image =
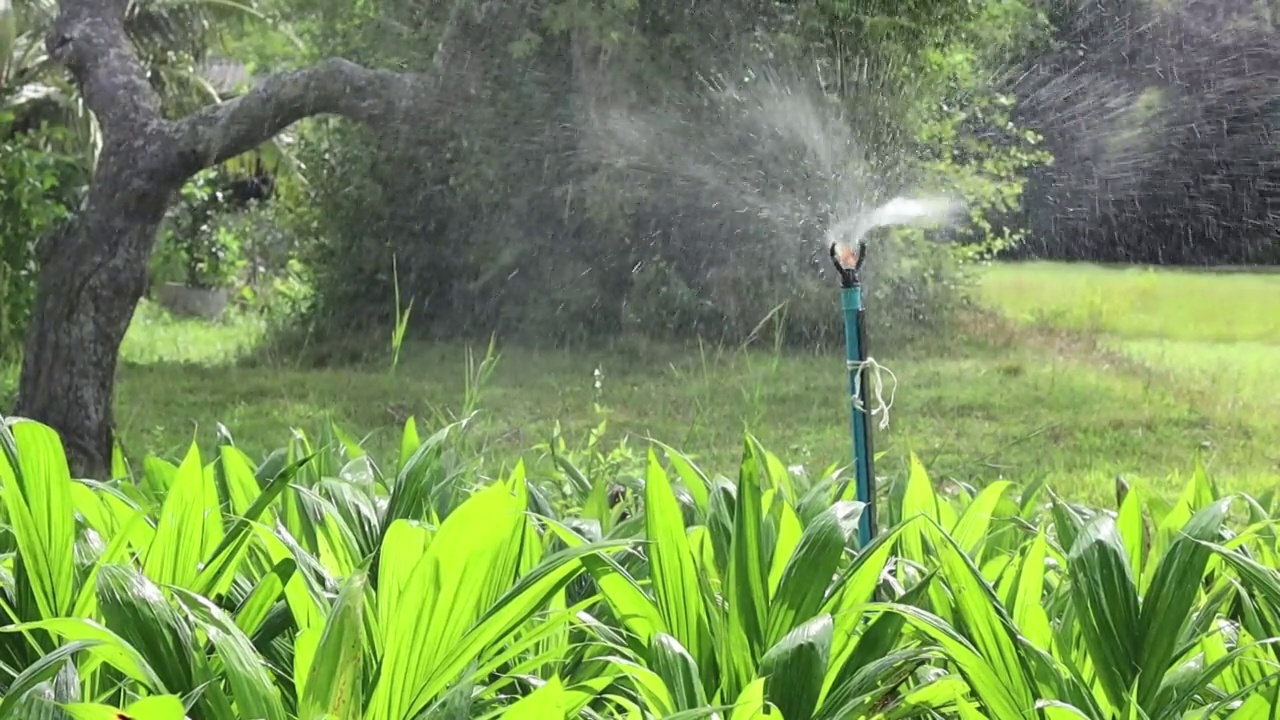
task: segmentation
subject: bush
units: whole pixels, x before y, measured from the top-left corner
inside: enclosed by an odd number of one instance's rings
[[[317,44],[325,50],[385,67],[430,68],[439,76],[439,100],[391,133],[314,123],[302,136],[298,149],[312,181],[311,215],[318,240],[304,253],[317,296],[311,326],[328,338],[394,325],[392,266],[395,261],[404,295],[415,299],[413,329],[433,337],[491,334],[562,343],[611,337],[626,332],[690,339],[695,335],[741,343],[765,328],[788,344],[827,342],[841,333],[820,224],[904,193],[947,191],[970,202],[971,224],[948,239],[965,248],[946,255],[914,235],[877,256],[878,319],[905,338],[935,334],[959,300],[962,262],[1015,242],[1023,170],[1044,161],[1029,137],[1007,122],[1008,104],[986,86],[990,59],[976,47],[1001,45],[973,32],[1010,35],[1028,21],[1002,4],[999,13],[948,0],[900,9],[911,21],[870,32],[842,13],[812,7],[821,17],[768,15],[734,4],[711,10],[655,20],[633,5],[600,16],[569,11],[562,2],[534,12],[523,3],[489,5],[451,25],[452,40],[487,61],[436,67],[439,23],[422,22],[427,10],[414,0],[395,0],[373,15],[330,30]],[[796,76],[824,79],[782,87],[773,97],[756,95],[767,73],[751,88],[723,88],[742,66],[712,52],[695,52],[679,29],[694,27],[733,46],[735,21],[749,16],[759,32],[750,42],[773,66],[802,68]],[[383,43],[388,16],[421,31]],[[883,61],[862,80],[844,76],[842,68],[861,67],[870,56]],[[942,17],[968,20],[961,32],[940,23]],[[772,323],[778,308],[785,307],[786,324]]]
[[[187,182],[171,208],[158,238],[152,261],[152,281],[181,282],[193,287],[266,286],[271,279],[288,275],[290,262],[295,260],[299,247],[299,227],[295,220],[296,193],[279,191],[272,176],[246,178],[224,166],[203,171]]]
[[[33,421],[0,422],[0,465],[7,553],[0,655],[11,672],[1,682],[9,717],[37,717],[53,702],[82,717],[182,718],[213,720],[335,717],[406,720],[448,711],[448,717],[659,717],[737,704],[734,715],[796,719],[906,716],[1024,718],[1047,706],[1070,718],[1262,716],[1273,705],[1280,596],[1273,498],[1222,496],[1201,472],[1171,505],[1141,487],[1125,488],[1117,509],[1072,506],[1038,485],[936,488],[918,462],[881,497],[881,533],[864,548],[855,539],[863,511],[842,472],[797,473],[748,437],[738,480],[706,476],[682,453],[656,445],[645,458],[551,445],[552,456],[516,463],[498,479],[487,478],[460,422],[424,438],[411,418],[395,458],[375,461],[342,429],[330,426],[314,441],[302,432],[257,468],[224,431],[210,461],[194,448],[177,464],[150,457],[135,474],[119,455],[110,482],[72,481],[56,434]]]

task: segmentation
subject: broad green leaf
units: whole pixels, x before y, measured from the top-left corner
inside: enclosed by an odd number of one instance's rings
[[[727,667],[723,685],[729,696],[736,695],[753,677],[756,664],[763,652],[769,602],[767,581],[768,571],[764,555],[762,478],[764,458],[756,445],[748,440],[741,465],[725,591],[728,605],[729,627]]]
[[[874,595],[896,544],[911,529],[904,526],[878,535],[869,546],[860,550],[848,568],[843,570],[836,582],[828,588],[826,601],[821,610],[831,614],[836,618],[838,628],[843,626],[842,616],[870,601]],[[855,502],[854,506],[861,505]]]
[[[764,479],[769,480],[768,484],[762,482],[762,489],[766,490],[773,489],[781,493],[783,499],[788,505],[795,506],[799,499],[796,493],[791,475],[782,461],[774,454],[770,452],[754,437],[748,436],[748,443],[753,447]]]
[[[709,510],[710,492],[711,482],[703,472],[695,466],[687,456],[664,444],[655,442],[664,452],[679,478],[692,497],[700,513],[705,517]]]
[[[1202,543],[1214,540],[1227,516],[1231,500],[1225,499],[1208,505],[1195,514],[1160,560],[1147,593],[1143,600],[1139,622],[1142,647],[1139,663],[1138,703],[1142,708],[1150,710],[1167,671],[1173,666],[1180,630],[1186,623],[1199,593],[1206,566],[1212,551]]]
[[[1030,665],[1023,655],[1017,632],[995,593],[960,546],[947,535],[937,532],[936,548],[941,575],[952,589],[955,611],[972,645],[994,668],[1009,694],[1024,711],[1029,710],[1036,700]]]
[[[650,658],[650,666],[662,679],[668,689],[676,711],[687,711],[707,706],[707,695],[704,690],[697,663],[674,637],[663,633],[655,635],[649,650]]]
[[[64,705],[64,709],[76,720],[183,720],[186,716],[184,704],[179,697],[171,695],[159,695],[141,699],[131,704],[122,710],[101,704],[80,703]]]
[[[393,522],[384,535],[384,546],[396,548],[396,553],[381,553],[378,574],[378,617],[385,618],[392,614],[413,575],[417,560],[423,557],[432,540],[430,530],[413,521],[401,520]]]
[[[307,684],[311,673],[311,669],[316,660],[318,647],[324,631],[324,625],[316,625],[301,631],[295,636],[293,652],[293,678],[297,695],[304,698],[308,692]]]
[[[232,445],[223,445],[218,448],[222,474],[225,480],[231,514],[240,517],[246,515],[262,491],[256,477],[252,463],[245,453]]]
[[[330,717],[340,720],[358,720],[363,713],[363,668],[365,640],[364,632],[365,602],[368,583],[366,574],[359,573],[348,578],[329,613],[307,672],[307,677],[299,702],[299,716],[303,719]]]
[[[648,647],[655,633],[667,631],[665,622],[655,602],[644,593],[639,584],[625,569],[607,556],[591,554],[582,556],[581,562],[597,585],[601,595],[625,630],[634,635],[640,647]],[[584,547],[587,541],[562,524],[546,518],[547,527],[570,548]]]
[[[1227,716],[1226,720],[1275,720],[1280,709],[1275,705],[1274,700],[1266,697],[1259,693],[1250,696],[1241,703],[1231,714]]]
[[[765,679],[764,694],[769,703],[778,708],[784,718],[807,720],[812,717],[823,689],[823,681],[830,657],[834,627],[831,616],[824,614],[801,625],[789,633],[765,653],[760,664],[760,673]]]
[[[963,697],[959,697],[956,701],[956,706],[960,720],[987,720],[987,716],[982,713],[972,702]]]
[[[479,660],[485,660],[490,653],[500,652],[500,646],[520,627],[526,623],[558,593],[581,572],[580,558],[623,547],[623,543],[614,542],[574,548],[548,556],[530,572],[523,576],[502,596],[491,603],[487,612],[470,629],[457,645],[450,650],[440,668],[430,679],[422,694],[427,697],[434,697],[445,690],[464,668]]]
[[[524,552],[527,492],[522,465],[508,482],[495,484],[472,495],[447,517],[421,559],[388,553],[381,561],[398,577],[406,578],[397,603],[377,618],[385,649],[381,672],[370,702],[369,720],[395,720],[418,713],[466,668],[527,620],[582,569],[575,558],[598,548],[578,548],[549,557],[518,582],[516,577]],[[413,566],[406,572],[395,568],[401,562]]]
[[[624,569],[608,558],[597,556],[583,556],[582,562],[600,589],[613,614],[628,632],[632,633],[640,644],[647,646],[652,640],[655,633],[667,631],[667,626],[657,606],[643,591],[638,584]]]
[[[126,563],[131,559],[130,549],[140,545],[133,541],[143,533],[134,532],[138,528],[148,527],[146,515],[139,512],[130,515],[127,525],[113,537],[109,545],[99,556],[85,577],[72,613],[76,617],[91,617],[97,615],[97,579],[100,568],[107,565]]]
[[[1128,552],[1130,567],[1134,578],[1143,578],[1144,574],[1143,558],[1146,533],[1140,491],[1134,489],[1129,492],[1121,505],[1117,519],[1117,525],[1122,541]]]
[[[416,417],[410,416],[405,422],[401,438],[399,459],[397,471],[407,466],[414,454],[422,444],[417,428]]]
[[[563,607],[564,590],[560,590],[546,607],[535,614],[526,627],[519,628],[511,634],[511,639],[493,651],[484,653],[484,659],[475,665],[474,678],[482,678],[525,665],[530,665],[529,673],[537,673],[547,662],[564,658],[574,650],[570,632],[576,624],[587,632],[599,631],[602,642],[607,642],[614,647],[621,647],[624,643],[619,635],[602,626],[599,621],[586,614],[587,609],[596,605],[598,598],[590,598],[572,607]],[[540,572],[536,569],[524,577],[534,577]]]
[[[1042,717],[1046,720],[1090,720],[1090,716],[1077,708],[1068,704],[1056,701],[1043,701],[1038,704]]]
[[[74,562],[75,522],[73,511],[72,482],[61,443],[56,433],[49,427],[32,421],[20,420],[11,424],[0,418],[0,488],[9,525],[17,546],[14,573],[28,580],[35,604],[22,619],[53,618],[68,615],[75,597]]]
[[[420,553],[382,553],[380,561],[380,577],[391,578],[390,600],[379,602],[379,630],[384,651],[383,670],[374,689],[370,709],[370,720],[398,720],[412,716],[431,699],[419,697],[429,679],[438,671],[446,653],[457,643],[497,596],[513,582],[523,534],[524,504],[501,482],[473,495],[446,518],[432,542]],[[388,531],[388,538],[409,532],[406,520],[396,520]]]
[[[859,502],[840,501],[817,516],[804,531],[781,577],[768,614],[766,642],[771,646],[801,623],[817,615],[822,607],[845,549],[855,536],[863,509]]]
[[[582,515],[583,519],[594,520],[599,523],[601,535],[607,535],[612,531],[613,517],[613,512],[609,502],[609,483],[602,481],[597,481],[591,487],[584,504]]]
[[[665,627],[695,659],[703,672],[707,672],[710,644],[708,621],[700,589],[694,556],[689,545],[679,504],[666,474],[651,451],[645,489],[645,523],[651,579],[657,605]]]
[[[955,706],[969,694],[969,686],[960,675],[947,674],[910,689],[903,694],[900,711],[891,715],[891,717],[911,717],[913,713],[918,713],[929,710],[939,710]]]
[[[885,717],[890,718],[908,717],[925,710],[944,710],[953,706],[955,697],[969,692],[969,684],[959,675],[947,675],[936,679],[931,677],[927,683],[913,688],[906,682],[917,669],[927,661],[940,659],[940,653],[929,649],[916,648],[884,655],[858,668],[846,681],[835,687],[820,702],[820,707],[813,720],[841,720],[852,717],[862,718],[873,714],[874,709],[890,703],[893,708]]]
[[[289,557],[275,564],[267,574],[262,577],[249,595],[234,613],[237,626],[249,636],[255,635],[266,620],[273,606],[284,594],[284,589],[296,570],[296,562]]]
[[[176,465],[153,455],[148,455],[143,461],[143,475],[142,479],[144,488],[154,497],[162,497],[168,492],[174,481],[178,469]]]
[[[889,604],[876,604],[872,608],[900,614],[911,625],[937,643],[965,677],[974,693],[982,702],[987,711],[995,718],[1017,718],[1034,717],[1034,700],[1029,701],[1020,690],[1007,687],[1002,676],[1007,674],[982,655],[966,640],[940,618],[919,608]]]
[[[1211,689],[1212,684],[1241,657],[1265,644],[1280,643],[1280,638],[1273,638],[1259,643],[1251,643],[1238,647],[1218,657],[1211,663],[1191,662],[1165,676],[1164,681],[1149,711],[1133,706],[1145,715],[1152,717],[1164,717],[1184,715],[1197,698],[1213,692],[1221,692],[1221,689]],[[1259,669],[1264,669],[1265,674],[1261,673],[1244,688],[1236,691],[1241,695],[1266,685],[1278,683],[1271,658],[1263,658]]]
[[[8,684],[4,697],[0,704],[0,719],[6,720],[15,717],[15,711],[25,696],[38,685],[52,679],[81,651],[94,647],[98,641],[77,641],[60,647],[45,655],[32,665],[24,670]]]
[[[958,546],[967,554],[977,559],[977,551],[990,532],[992,517],[1005,494],[1013,485],[1008,481],[998,481],[992,483],[983,489],[966,508],[955,526],[952,536]]]
[[[1074,611],[1099,680],[1112,707],[1126,707],[1129,693],[1138,672],[1143,634],[1136,586],[1130,569],[1129,558],[1114,521],[1101,515],[1084,527],[1070,550],[1068,565]],[[1168,628],[1170,635],[1176,634],[1176,628]]]
[[[857,697],[870,691],[862,684],[865,679],[879,687],[885,678],[878,673],[866,678],[866,671],[870,668],[882,667],[887,661],[889,667],[914,661],[917,656],[893,658],[893,650],[899,644],[906,618],[898,614],[881,611],[875,615],[865,630],[855,636],[854,631],[864,611],[864,602],[836,617],[832,657],[824,681],[820,702],[827,717],[843,717],[830,714],[856,702]],[[916,606],[926,595],[934,577],[930,575],[897,599],[897,605]]]
[[[766,701],[764,695],[765,679],[758,678],[747,685],[735,700],[729,720],[772,720],[775,710]]]
[[[568,716],[568,700],[563,684],[557,675],[549,681],[511,705],[501,716],[505,720],[562,720]]]
[[[176,610],[152,581],[134,568],[109,564],[100,569],[98,580],[98,602],[107,626],[138,651],[161,679],[167,692],[190,693],[203,686],[197,701],[201,713],[218,717],[232,716],[231,703],[218,684],[201,647],[197,644],[194,626]]]
[[[174,477],[158,518],[156,533],[143,565],[143,571],[153,582],[195,590],[202,563],[222,541],[224,533],[216,485],[212,477],[203,470],[198,449],[193,444]]]
[[[192,588],[196,592],[212,597],[225,594],[248,552],[254,537],[253,527],[263,515],[267,513],[269,507],[285,490],[294,477],[298,466],[294,464],[285,468],[258,494],[244,513],[236,517],[231,527],[214,548],[201,558],[202,566]],[[256,487],[257,481],[248,470],[238,476],[245,482],[250,482]]]
[[[795,509],[779,497],[775,499],[778,515],[778,528],[773,551],[770,561],[767,586],[768,597],[773,598],[777,591],[783,575],[799,545],[805,529]],[[763,644],[770,644],[767,636]]]
[[[261,526],[254,526],[258,539],[266,550],[270,561],[277,564],[287,561],[294,563],[295,569],[291,577],[285,584],[284,594],[297,627],[302,630],[320,626],[323,622],[324,614],[317,596],[312,591],[301,558],[295,555],[294,549],[282,540],[287,531],[282,524],[277,524],[276,528],[272,529]]]
[[[27,629],[41,629],[72,643],[84,643],[92,657],[111,666],[146,689],[159,692],[166,690],[165,684],[143,656],[119,635],[91,620],[79,618],[60,618],[1,628],[1,632],[20,632]],[[82,662],[81,669],[88,671],[92,666]]]
[[[1069,553],[1074,546],[1080,533],[1083,531],[1085,523],[1078,513],[1070,506],[1055,496],[1051,506],[1051,513],[1054,519],[1054,528],[1058,545],[1064,553]]]
[[[132,476],[128,463],[118,438],[115,438],[112,444],[111,466],[110,471],[112,479],[130,479]]]
[[[286,720],[286,713],[278,691],[262,657],[258,654],[249,638],[237,627],[233,619],[224,611],[206,598],[179,588],[173,589],[193,619],[208,637],[221,664],[222,675],[230,687],[239,717],[266,720]]]
[[[630,681],[639,697],[651,714],[660,717],[665,717],[675,713],[675,702],[665,680],[656,672],[631,660],[615,656],[605,656],[600,658],[601,662],[608,663],[609,667]]]
[[[1027,547],[1019,562],[1015,582],[1012,609],[1014,623],[1025,638],[1041,650],[1048,651],[1052,642],[1052,629],[1049,616],[1044,607],[1044,590],[1048,545],[1044,533],[1040,532]]]

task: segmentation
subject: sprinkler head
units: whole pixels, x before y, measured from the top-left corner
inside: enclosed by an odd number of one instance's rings
[[[860,285],[860,274],[866,255],[866,242],[859,241],[855,247],[834,242],[830,245],[830,255],[833,263],[840,277],[842,287],[848,288]]]

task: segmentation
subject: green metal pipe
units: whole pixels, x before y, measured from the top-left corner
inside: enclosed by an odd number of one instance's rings
[[[851,269],[842,264],[834,244],[831,249],[832,258],[841,277],[841,301],[846,337],[846,356],[849,375],[849,397],[851,409],[851,430],[855,480],[855,498],[865,506],[858,527],[860,547],[869,545],[876,532],[876,504],[872,436],[870,420],[870,370],[864,364],[867,356],[866,327],[860,272],[865,256],[865,245],[860,245],[854,256],[855,264]],[[842,496],[846,486],[839,489]]]

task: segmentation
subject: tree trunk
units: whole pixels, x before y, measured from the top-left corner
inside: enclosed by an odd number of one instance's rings
[[[164,120],[156,95],[123,27],[128,0],[61,0],[57,19],[46,41],[50,57],[66,66],[103,129],[104,142],[89,193],[89,202],[67,231],[54,237],[41,252],[41,271],[33,316],[26,337],[17,413],[53,427],[62,437],[74,473],[102,477],[109,469],[113,445],[113,395],[119,348],[147,282],[149,260],[157,231],[173,195],[193,174],[254,148],[300,119],[321,114],[336,114],[364,123],[387,126],[421,117],[422,101],[434,89],[421,76],[369,70],[343,60],[327,60],[307,69],[274,75],[232,102],[208,107],[180,121]]]
[[[103,149],[86,210],[66,232],[55,236],[50,246],[43,249],[36,304],[26,338],[16,413],[46,423],[60,433],[73,471],[85,476],[100,477],[109,469],[113,446],[112,434],[114,381],[120,345],[146,286],[150,253],[172,191],[172,183],[140,173],[133,155],[140,148],[131,142]]]

